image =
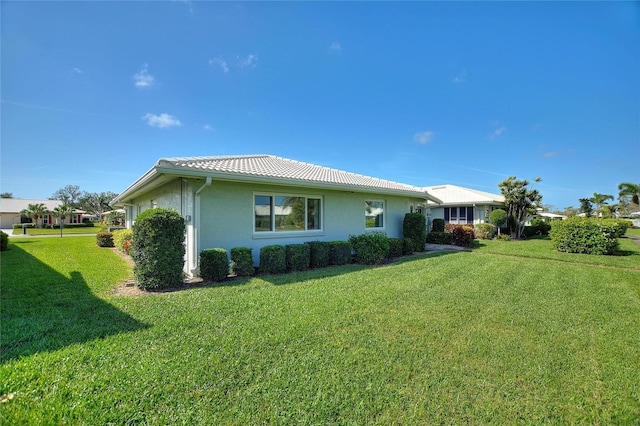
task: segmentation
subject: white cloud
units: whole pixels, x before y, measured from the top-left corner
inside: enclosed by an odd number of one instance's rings
[[[173,116],[165,113],[158,115],[148,113],[142,117],[146,121],[149,126],[153,127],[166,128],[176,126],[181,126],[181,122]]]
[[[422,131],[424,132],[419,132],[414,134],[414,141],[419,144],[426,144],[432,141],[432,140],[434,136],[434,132],[430,131]]]
[[[238,66],[241,68],[256,68],[258,59],[257,55],[251,54],[250,54],[245,57],[241,57],[239,56],[237,57],[238,61]]]
[[[338,42],[333,42],[330,47],[330,50],[333,52],[341,52],[341,44]]]
[[[219,56],[218,58],[214,58],[209,60],[208,63],[210,66],[217,66],[221,68],[224,73],[228,73],[229,71],[228,63],[221,58]]]
[[[74,69],[73,67],[73,72],[77,74],[83,74],[83,71],[80,69],[76,67]]]
[[[139,72],[134,75],[135,87],[145,88],[153,86],[155,83],[155,77],[148,73],[148,64],[143,64]]]
[[[497,139],[501,137],[507,130],[507,128],[503,123],[499,121],[495,121],[493,124],[494,129],[490,136],[490,139]]]
[[[214,132],[215,130],[216,129],[212,126],[208,124],[205,124],[203,127],[204,130]]]
[[[456,75],[452,81],[452,82],[457,84],[460,83],[465,83],[467,80],[467,74],[466,70],[463,69],[458,75]]]

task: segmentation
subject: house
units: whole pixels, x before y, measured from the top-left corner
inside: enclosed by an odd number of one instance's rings
[[[7,229],[12,228],[14,224],[27,223],[32,223],[32,220],[21,215],[21,211],[26,210],[30,204],[44,204],[46,211],[44,216],[38,219],[38,225],[47,226],[59,223],[59,219],[55,217],[52,213],[55,208],[62,205],[62,202],[58,200],[19,199],[14,198],[0,198],[0,228]],[[74,208],[71,215],[65,218],[64,223],[82,223],[82,217],[85,212]]]
[[[422,188],[431,195],[441,200],[440,205],[429,202],[428,207],[430,210],[430,221],[436,218],[444,219],[446,224],[469,224],[471,225],[488,222],[491,211],[500,208],[504,208],[504,196],[453,185],[447,183],[446,185],[430,186]]]
[[[199,253],[204,249],[218,247],[228,249],[236,247],[249,247],[253,249],[254,264],[258,264],[260,247],[276,244],[284,245],[317,240],[323,241],[346,240],[351,235],[361,234],[368,231],[383,231],[390,237],[402,237],[402,223],[406,213],[417,211],[429,202],[440,201],[417,187],[269,155],[228,156],[173,158],[163,158],[113,200],[112,205],[126,209],[126,226],[130,229],[138,214],[147,209],[157,207],[175,208],[186,219],[186,255],[185,270],[189,275],[196,272]]]

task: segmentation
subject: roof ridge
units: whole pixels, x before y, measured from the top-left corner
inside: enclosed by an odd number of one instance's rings
[[[239,154],[237,155],[229,155],[207,156],[197,156],[177,157],[173,157],[161,158],[157,161],[167,161],[171,162],[176,161],[184,161],[207,160],[226,160],[240,158],[255,158],[274,157],[266,154]]]

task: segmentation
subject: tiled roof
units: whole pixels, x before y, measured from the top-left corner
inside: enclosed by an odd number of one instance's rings
[[[355,187],[366,189],[386,190],[396,192],[406,192],[415,195],[419,194],[426,196],[423,188],[367,176],[307,163],[270,155],[244,155],[240,156],[225,156],[168,158],[159,160],[157,167],[164,169],[202,171],[204,176],[208,173],[222,174],[231,178],[235,176],[254,177],[273,181],[275,184],[279,181],[290,182],[298,182],[302,184],[317,184]]]
[[[495,194],[449,184],[444,185],[432,186],[422,188],[430,194],[442,200],[442,204],[490,204],[503,203],[505,198],[501,195]]]

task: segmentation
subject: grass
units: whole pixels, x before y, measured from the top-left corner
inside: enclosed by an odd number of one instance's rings
[[[98,225],[93,227],[63,227],[63,235],[95,234],[107,229],[103,226]],[[60,235],[60,229],[42,228],[26,228],[27,235],[35,236],[52,235]],[[22,228],[14,228],[12,235],[22,235],[23,233]]]
[[[588,256],[563,258],[550,251],[548,240],[482,245],[472,252],[424,255],[381,267],[348,266],[228,282],[223,285],[138,297],[112,296],[110,290],[130,274],[127,264],[109,249],[99,249],[91,239],[70,237],[63,239],[14,239],[2,257],[2,353],[0,393],[7,402],[0,405],[0,424],[426,424],[490,423],[635,424],[640,417],[640,271],[617,259],[639,256],[640,246],[630,247],[624,256],[608,257],[600,263]]]

